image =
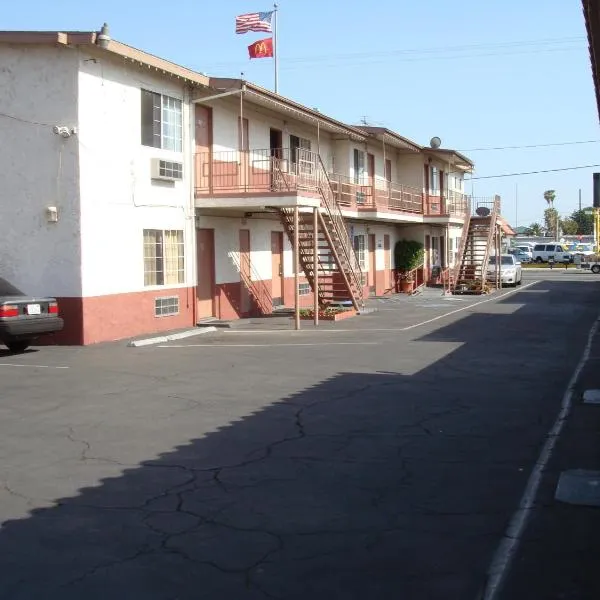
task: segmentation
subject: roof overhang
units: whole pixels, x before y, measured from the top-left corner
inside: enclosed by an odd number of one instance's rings
[[[254,105],[262,107],[301,122],[317,126],[322,130],[358,141],[363,141],[367,138],[364,133],[358,129],[347,125],[313,109],[308,108],[285,97],[243,80],[226,78],[210,78],[210,86],[215,97],[222,93],[239,91],[243,96],[245,100]],[[194,94],[193,102],[202,102],[206,94]]]
[[[0,31],[0,43],[16,45],[50,45],[82,48],[94,55],[102,55],[127,60],[166,76],[180,79],[191,85],[205,87],[209,86],[209,78],[199,73],[132,47],[112,39],[105,42],[102,46],[98,45],[98,32],[18,31]]]
[[[423,151],[425,155],[450,165],[459,171],[467,173],[471,173],[474,168],[474,163],[464,155],[457,151],[452,149],[444,149],[440,148],[436,149],[423,147]]]
[[[593,79],[595,90],[598,112],[600,117],[600,74],[599,70],[600,66],[600,0],[582,0],[582,5],[587,33],[591,66]]]
[[[355,128],[360,130],[367,134],[370,138],[374,138],[387,146],[393,147],[400,151],[415,153],[420,153],[422,148],[419,144],[392,131],[384,127],[378,127],[357,125]]]

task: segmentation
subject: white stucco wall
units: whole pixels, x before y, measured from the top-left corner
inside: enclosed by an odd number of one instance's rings
[[[311,151],[316,152],[318,148],[326,169],[330,168],[333,158],[333,150],[331,134],[321,128],[317,132],[317,126],[292,119],[288,116],[253,105],[251,101],[246,99],[243,104],[243,117],[248,120],[248,140],[244,143],[252,150],[268,150],[270,146],[270,128],[282,130],[283,148],[290,148],[289,136],[293,135],[310,140],[311,144]],[[221,101],[210,102],[213,113],[213,148],[215,153],[231,151],[237,151],[239,146],[238,133],[238,119],[240,115],[240,106],[239,97],[236,102],[228,98]]]
[[[55,134],[51,128],[55,125],[73,127],[77,125],[77,53],[71,49],[46,46],[15,46],[0,44],[0,111],[0,160],[4,168],[0,188],[0,275],[32,295],[77,296],[81,290],[80,251],[79,233],[80,227],[77,156],[78,148],[76,136],[65,139]],[[49,206],[57,206],[59,217],[58,223],[47,223],[46,210]]]
[[[186,284],[171,287],[196,284],[195,270],[193,202],[191,191],[193,172],[191,161],[193,138],[189,104],[182,84],[123,63],[114,63],[107,59],[90,60],[83,53],[80,57],[79,92],[79,122],[82,258],[84,297],[149,290],[154,288],[144,286],[143,251],[143,229],[184,229],[186,276]],[[183,147],[185,154],[143,146],[141,142],[141,88],[183,100]],[[173,183],[151,181],[151,161],[154,157],[183,162],[183,180]]]
[[[398,155],[396,162],[397,181],[411,187],[422,190],[424,186],[424,160],[422,155],[403,155]]]

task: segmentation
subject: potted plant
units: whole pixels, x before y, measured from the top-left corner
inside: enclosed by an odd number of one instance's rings
[[[419,242],[411,240],[401,240],[395,243],[394,252],[395,268],[398,274],[398,278],[400,283],[400,291],[404,293],[410,293],[414,290],[415,282],[412,272],[423,264],[424,258],[424,246]]]

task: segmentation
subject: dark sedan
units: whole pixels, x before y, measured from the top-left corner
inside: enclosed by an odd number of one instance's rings
[[[36,338],[62,330],[63,326],[63,319],[58,316],[58,305],[56,299],[49,297],[40,297],[28,296],[0,276],[0,342],[7,346],[11,352],[24,352]]]

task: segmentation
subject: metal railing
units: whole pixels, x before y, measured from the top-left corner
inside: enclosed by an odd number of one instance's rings
[[[317,191],[318,187],[316,160],[309,151],[299,148],[282,148],[278,149],[256,149],[241,151],[202,152],[195,155],[195,195],[204,195],[247,192],[270,192],[303,190]]]
[[[464,256],[468,239],[471,214],[471,202],[468,198],[464,206],[463,219],[463,225],[462,234],[453,271],[453,280],[450,285],[455,285],[459,278],[464,259]]]
[[[422,190],[405,185],[400,183],[376,179],[371,184],[358,183],[349,176],[336,173],[329,173],[330,182],[336,200],[340,206],[353,210],[376,210],[397,211],[416,214],[423,214],[423,197]]]
[[[314,154],[318,166],[317,170],[319,185],[323,207],[325,208],[330,221],[334,229],[342,255],[340,259],[346,261],[348,268],[347,275],[358,296],[357,300],[363,303],[363,286],[362,288],[363,277],[358,258],[356,254],[348,231],[346,227],[340,206],[336,200],[329,177],[319,154]],[[343,265],[339,266],[345,270]]]

